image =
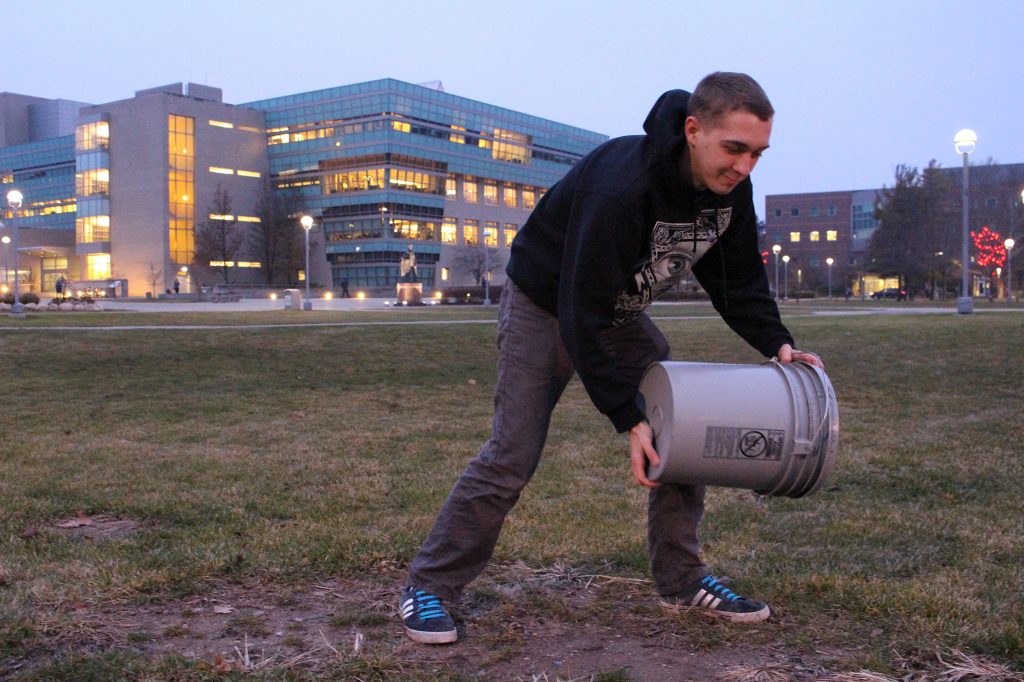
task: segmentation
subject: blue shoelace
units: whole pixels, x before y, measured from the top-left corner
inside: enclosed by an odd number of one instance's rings
[[[741,596],[736,594],[720,583],[716,579],[711,576],[706,576],[700,583],[708,590],[720,598],[724,598],[735,601],[743,598]]]
[[[416,613],[419,618],[423,620],[427,620],[437,618],[442,618],[447,615],[440,602],[439,598],[423,591],[415,591]]]

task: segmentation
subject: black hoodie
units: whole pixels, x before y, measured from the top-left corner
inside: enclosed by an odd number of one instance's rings
[[[547,192],[514,240],[506,274],[536,304],[559,318],[562,339],[574,366],[594,404],[622,433],[644,419],[636,403],[636,388],[623,375],[601,341],[600,331],[633,320],[658,296],[692,271],[709,296],[716,310],[733,330],[766,357],[774,356],[784,343],[794,343],[769,292],[768,281],[758,246],[751,182],[748,177],[726,196],[696,190],[680,169],[690,167],[683,157],[688,153],[684,130],[689,93],[677,89],[661,95],[643,124],[646,134],[611,139],[587,155]]]

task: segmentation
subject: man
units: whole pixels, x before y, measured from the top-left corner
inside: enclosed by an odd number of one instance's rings
[[[703,512],[704,486],[657,485],[646,477],[646,464],[659,462],[651,431],[635,398],[645,368],[670,356],[666,340],[643,311],[656,298],[692,271],[727,324],[762,354],[786,362],[801,360],[822,366],[815,354],[795,350],[770,293],[758,246],[750,173],[768,146],[774,110],[760,86],[745,74],[713,73],[702,80],[692,95],[678,90],[663,94],[644,123],[645,135],[612,139],[591,152],[546,194],[513,242],[499,316],[499,357],[492,436],[460,476],[413,564],[399,604],[407,634],[418,643],[455,642],[457,630],[442,601],[454,601],[489,561],[504,520],[538,465],[553,408],[575,371],[594,403],[619,432],[628,432],[632,474],[637,483],[649,488],[648,537],[652,576],[666,608],[698,607],[735,622],[757,622],[770,616],[767,604],[737,595],[710,575],[699,554],[697,527]]]

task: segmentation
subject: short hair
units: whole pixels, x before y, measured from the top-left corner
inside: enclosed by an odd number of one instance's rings
[[[715,72],[708,75],[701,80],[689,99],[688,106],[688,114],[708,125],[715,126],[725,114],[740,110],[746,111],[753,114],[763,121],[771,120],[775,112],[765,92],[755,80],[746,74],[729,72]]]

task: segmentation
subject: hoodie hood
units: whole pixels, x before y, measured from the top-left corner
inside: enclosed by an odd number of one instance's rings
[[[643,125],[644,130],[661,155],[667,155],[676,156],[681,146],[685,145],[685,136],[684,125],[687,115],[688,101],[691,93],[681,90],[671,90],[661,95],[652,108]]]

